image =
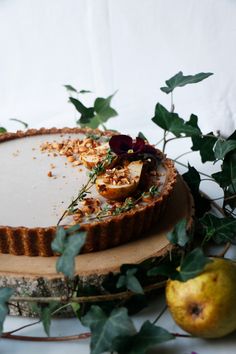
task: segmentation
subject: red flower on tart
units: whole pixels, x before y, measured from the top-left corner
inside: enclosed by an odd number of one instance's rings
[[[147,154],[155,156],[157,155],[156,149],[152,146],[148,144],[145,143],[144,139],[137,137],[134,141],[130,136],[126,135],[113,135],[109,141],[109,145],[112,151],[113,152],[117,155],[121,157],[129,159],[130,158],[136,158],[134,157],[140,158],[140,154],[141,155]]]

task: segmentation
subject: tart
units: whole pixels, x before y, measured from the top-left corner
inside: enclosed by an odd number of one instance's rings
[[[151,147],[152,153],[155,152],[156,166],[151,160],[148,149],[149,145],[137,139],[132,146],[135,148],[120,154],[110,150],[112,140],[119,141],[119,135],[111,131],[102,132],[97,130],[75,128],[51,129],[43,129],[37,130],[29,130],[25,132],[9,133],[0,135],[0,161],[1,165],[0,184],[1,205],[0,210],[0,252],[18,255],[39,256],[52,256],[51,244],[58,224],[66,228],[77,223],[87,232],[86,241],[82,252],[92,252],[107,249],[130,241],[145,236],[152,226],[161,221],[161,216],[172,193],[176,182],[177,174],[172,161],[158,150]],[[92,183],[88,192],[80,198],[76,197],[83,186],[87,185],[89,178]],[[94,171],[99,165],[103,165],[103,169],[91,178]],[[143,159],[139,149],[141,144],[146,157]],[[105,160],[110,153],[112,158]]]

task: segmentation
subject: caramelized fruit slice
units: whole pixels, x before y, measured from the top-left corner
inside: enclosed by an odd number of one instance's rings
[[[81,154],[80,157],[80,158],[82,162],[85,166],[86,168],[91,169],[97,165],[106,155],[108,151],[109,147],[109,143],[105,143],[87,152]]]
[[[143,165],[143,161],[133,161],[125,167],[118,168],[118,167],[108,170],[103,174],[98,176],[96,183],[96,187],[98,191],[101,195],[107,199],[112,200],[121,200],[133,194],[137,188],[140,180]]]

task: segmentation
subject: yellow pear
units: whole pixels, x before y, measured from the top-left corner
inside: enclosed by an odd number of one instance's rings
[[[222,337],[236,330],[236,263],[230,260],[217,258],[213,258],[213,262],[206,265],[203,272],[199,275],[185,282],[181,282],[176,280],[168,280],[166,288],[166,298],[169,309],[176,323],[184,330],[195,336],[206,338],[215,338]]]
[[[137,188],[139,183],[143,167],[143,163],[140,159],[139,161],[134,161],[128,164],[126,170],[127,175],[130,179],[129,182],[121,184],[116,184],[110,183],[110,177],[108,182],[106,182],[106,176],[108,172],[98,176],[96,180],[96,187],[98,191],[101,195],[107,199],[114,200],[121,200],[133,194]],[[113,169],[110,176],[112,180],[119,171],[114,168]],[[123,169],[121,169],[120,172],[123,173]]]

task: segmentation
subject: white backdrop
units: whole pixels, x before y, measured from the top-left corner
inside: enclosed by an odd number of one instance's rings
[[[171,98],[159,90],[165,80],[181,70],[186,74],[193,74],[203,71],[216,74],[203,82],[176,90],[175,97],[176,111],[186,118],[193,112],[199,116],[201,126],[205,132],[218,129],[225,133],[229,133],[236,128],[236,57],[235,53],[236,37],[236,0],[83,0],[0,0],[0,124],[11,130],[22,128],[17,123],[11,122],[9,118],[24,119],[31,127],[75,125],[74,107],[67,103],[67,93],[62,85],[70,84],[80,89],[91,89],[95,95],[84,98],[89,101],[95,96],[105,96],[119,89],[112,105],[118,110],[120,116],[111,120],[108,127],[134,133],[143,130],[149,138],[157,140],[158,130],[150,119],[153,115],[155,104],[159,101],[169,108]]]
[[[236,0],[0,0],[0,124],[12,131],[23,127],[8,119],[17,118],[27,122],[30,127],[71,126],[75,125],[75,116],[73,108],[67,101],[68,95],[62,85],[70,84],[80,89],[91,89],[95,94],[87,97],[88,101],[96,96],[106,96],[118,89],[113,104],[121,116],[111,120],[108,126],[135,135],[140,129],[154,142],[160,139],[159,131],[151,120],[155,105],[158,101],[169,107],[171,98],[159,90],[166,80],[182,69],[185,75],[201,72],[212,72],[216,74],[203,82],[176,90],[174,99],[177,112],[185,119],[192,113],[198,114],[201,128],[206,132],[219,129],[224,133],[231,133],[236,127]],[[5,354],[15,353],[20,354],[31,352],[63,353],[69,349],[71,353],[77,353],[79,349],[84,353],[89,353],[88,342],[74,343],[29,343],[26,347],[24,342],[2,341],[1,348]],[[216,342],[202,340],[169,342],[160,349],[170,352],[189,353],[193,350],[210,354],[223,354],[227,346],[227,353],[235,353],[235,338],[228,337]],[[53,327],[56,334],[74,333],[78,325],[72,320],[54,321]],[[8,318],[5,331],[24,324],[29,320]],[[179,331],[166,313],[159,324],[173,331]],[[153,309],[141,313],[140,320],[151,319],[161,303],[159,298]],[[40,334],[38,328],[27,328],[25,335]],[[180,145],[180,152],[185,151]]]

